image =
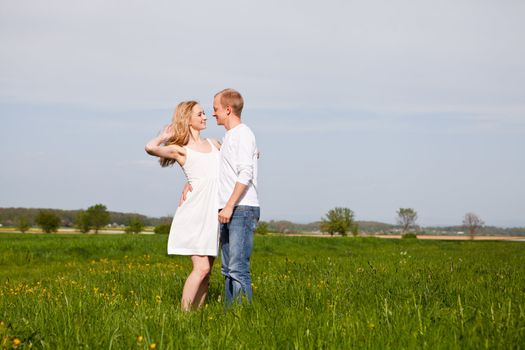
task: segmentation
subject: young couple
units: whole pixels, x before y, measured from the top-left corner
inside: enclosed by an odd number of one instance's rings
[[[254,230],[260,215],[257,191],[257,163],[258,153],[255,137],[250,128],[240,121],[244,102],[240,93],[232,89],[225,89],[215,95],[213,103],[213,113],[218,125],[223,125],[226,130],[222,145],[215,140],[202,138],[201,131],[205,129],[207,118],[201,106],[195,101],[180,102],[174,113],[172,123],[164,128],[160,135],[150,141],[146,146],[146,153],[159,157],[161,166],[165,167],[177,163],[181,166],[187,179],[187,183],[172,222],[168,242],[168,254],[191,256],[193,268],[184,285],[181,303],[182,309],[187,311],[203,305],[208,289],[210,273],[215,258],[218,254],[220,236],[222,262],[221,271],[225,278],[225,303],[229,304],[243,296],[251,303],[252,293],[250,270],[250,258],[252,250]]]

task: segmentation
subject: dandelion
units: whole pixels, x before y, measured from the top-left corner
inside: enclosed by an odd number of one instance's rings
[[[18,348],[22,343],[22,341],[18,338],[15,337],[12,342],[12,347],[14,348]]]
[[[136,337],[136,339],[138,343],[142,343],[144,339],[145,338],[141,335],[140,335]]]
[[[157,346],[156,343],[153,343],[149,344],[149,349],[156,349]]]
[[[160,304],[161,302],[161,296],[160,295],[156,295],[156,297],[155,298],[157,303]]]

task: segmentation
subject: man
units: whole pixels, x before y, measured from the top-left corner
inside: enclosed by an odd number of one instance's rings
[[[218,217],[219,223],[222,262],[221,271],[225,278],[225,301],[228,305],[244,296],[250,303],[252,299],[252,291],[250,269],[250,260],[253,244],[253,234],[260,215],[260,211],[257,190],[257,166],[258,152],[255,137],[251,129],[240,121],[244,102],[240,93],[232,89],[225,89],[215,95],[213,105],[213,115],[216,119],[218,125],[223,125],[226,130],[220,152],[219,179],[219,212]],[[183,201],[187,192],[192,188],[187,185],[184,190],[181,201]]]
[[[225,302],[229,304],[244,295],[250,303],[252,299],[252,291],[250,269],[250,260],[253,244],[253,234],[260,215],[260,211],[257,190],[257,166],[258,152],[255,137],[251,129],[240,121],[244,102],[240,93],[232,89],[225,89],[215,95],[213,105],[213,115],[216,119],[218,125],[223,125],[227,131],[220,152],[221,156],[219,174],[219,212],[222,272],[225,277]]]

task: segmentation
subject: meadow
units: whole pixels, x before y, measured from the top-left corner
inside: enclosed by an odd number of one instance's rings
[[[373,238],[336,238],[256,236],[252,263],[254,301],[252,305],[240,304],[226,311],[221,300],[223,287],[218,260],[214,266],[207,305],[200,310],[185,314],[179,307],[181,289],[190,267],[189,258],[166,256],[167,235],[57,235],[1,233],[0,238],[0,347],[24,349],[184,349],[190,348],[233,349],[352,349],[406,349],[417,348],[440,349],[525,349],[525,244],[517,242],[392,240]]]

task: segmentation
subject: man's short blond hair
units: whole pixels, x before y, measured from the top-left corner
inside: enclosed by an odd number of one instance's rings
[[[237,91],[231,88],[227,88],[217,93],[214,97],[220,96],[220,103],[223,108],[230,106],[234,114],[240,118],[242,111],[244,105],[244,101],[242,95]]]

